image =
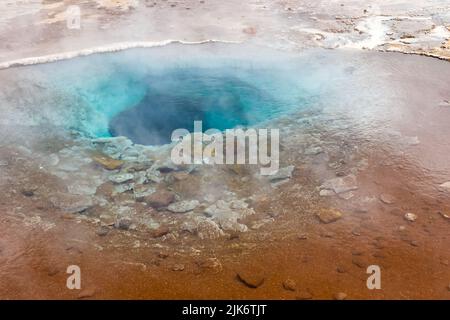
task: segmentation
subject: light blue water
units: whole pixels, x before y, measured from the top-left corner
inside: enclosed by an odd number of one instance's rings
[[[317,65],[311,66],[306,58],[278,57],[264,57],[203,52],[180,46],[163,48],[130,50],[123,52],[90,56],[46,65],[39,66],[51,83],[54,89],[76,101],[72,106],[62,105],[57,108],[80,108],[79,117],[75,120],[71,119],[65,126],[88,137],[126,136],[137,143],[149,145],[169,143],[173,129],[184,128],[192,131],[194,120],[203,120],[203,130],[214,128],[222,130],[239,126],[251,126],[307,107],[319,99],[324,87],[325,81],[317,81],[324,78]]]

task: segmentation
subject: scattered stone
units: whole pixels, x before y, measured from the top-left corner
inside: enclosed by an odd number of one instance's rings
[[[122,174],[117,174],[109,176],[109,180],[116,184],[121,184],[133,180],[134,176],[133,174],[127,173],[120,173]]]
[[[347,294],[343,293],[344,292],[340,292],[334,295],[334,297],[335,300],[345,300],[347,298]]]
[[[34,196],[34,190],[26,189],[21,191],[22,195],[27,196],[25,197],[30,197]]]
[[[343,193],[350,191],[357,190],[358,188],[357,183],[356,176],[352,175],[347,175],[349,176],[335,178],[325,181],[320,187],[320,189],[324,189],[333,190],[334,192],[338,194]]]
[[[123,230],[128,230],[130,227],[132,223],[132,220],[128,218],[121,218],[117,220],[115,224],[115,228],[116,228]]]
[[[410,243],[410,245],[415,247],[419,247],[419,242],[414,240],[411,240]]]
[[[296,283],[295,281],[291,279],[288,279],[283,282],[283,288],[289,291],[296,291]]]
[[[361,236],[361,234],[360,230],[356,229],[352,230],[352,235],[357,236]]]
[[[96,291],[94,288],[88,288],[90,289],[85,289],[80,292],[78,296],[78,299],[83,299],[93,297],[95,295]]]
[[[222,229],[226,231],[239,232],[246,232],[249,228],[244,224],[240,223],[238,220],[246,217],[246,216],[254,214],[254,210],[252,208],[248,208],[248,205],[244,200],[234,200],[229,201],[219,200],[214,204],[206,208],[204,212],[207,216],[211,217]]]
[[[152,230],[150,233],[153,238],[159,238],[165,235],[167,235],[170,231],[170,229],[166,226],[161,226],[156,229]]]
[[[185,268],[184,264],[175,264],[172,268],[173,271],[183,271]]]
[[[144,198],[145,202],[150,206],[156,209],[166,207],[170,204],[175,201],[175,194],[172,192],[164,190],[160,190]]]
[[[354,197],[354,195],[355,195],[353,191],[349,191],[349,192],[342,193],[338,195],[340,199],[348,200]]]
[[[367,266],[367,262],[360,258],[356,257],[355,257],[352,259],[352,263],[360,268],[366,268]]]
[[[96,234],[99,236],[105,236],[109,233],[110,229],[109,228],[105,226],[103,226],[99,227],[96,231]]]
[[[316,214],[318,218],[319,218],[321,222],[326,224],[334,222],[338,220],[342,217],[342,213],[339,211],[335,209],[331,208],[323,208],[317,213]]]
[[[108,170],[115,170],[119,169],[123,166],[124,162],[125,161],[119,160],[117,160],[105,155],[95,155],[91,158],[98,164],[99,164]]]
[[[185,213],[193,210],[200,204],[198,200],[183,200],[185,201],[181,201],[174,203],[171,204],[166,208],[170,211],[174,213]]]
[[[317,155],[323,152],[323,149],[321,147],[317,146],[318,147],[309,147],[305,149],[304,154],[307,155]]]
[[[297,293],[296,299],[299,300],[311,300],[313,297],[311,293],[308,289],[304,290],[301,290],[301,291]]]
[[[213,271],[214,273],[218,273],[222,271],[223,268],[221,263],[220,262],[217,258],[208,258],[204,260],[202,260],[197,262],[197,264],[201,269],[205,269]]]
[[[238,272],[237,273],[237,277],[239,281],[240,281],[247,286],[251,288],[257,288],[261,286],[264,283],[265,279],[264,275],[261,274],[254,270],[248,269],[250,270],[242,270]]]
[[[272,182],[276,182],[287,179],[290,179],[292,176],[293,170],[296,168],[292,165],[282,168],[280,168],[275,174],[268,176],[269,181]]]
[[[308,238],[307,234],[299,234],[297,237],[297,239],[302,240],[307,240]]]
[[[450,215],[447,214],[441,211],[438,212],[441,216],[442,217],[445,219],[450,220]]]
[[[336,269],[338,273],[346,273],[347,271],[347,270],[344,266],[340,265],[336,268]]]
[[[321,191],[320,189],[319,195],[323,197],[332,196],[336,195],[335,194],[335,192],[333,190],[323,189]]]
[[[94,205],[92,198],[86,196],[78,195],[73,195],[65,193],[58,193],[51,197],[50,198],[50,202],[56,207],[62,210],[67,213],[80,213],[85,211],[90,208]]]
[[[386,194],[385,195],[384,193],[380,195],[380,199],[383,203],[388,204],[388,205],[393,204],[395,203],[395,199],[392,195]]]
[[[413,222],[417,220],[417,215],[416,215],[413,213],[406,213],[404,217],[407,221]]]

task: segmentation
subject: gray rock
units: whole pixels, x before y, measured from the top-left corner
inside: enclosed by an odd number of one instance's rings
[[[170,204],[167,209],[172,212],[175,213],[185,213],[193,210],[200,204],[199,201],[195,200],[183,200],[185,201],[181,201]]]
[[[293,170],[295,169],[295,166],[291,165],[283,168],[280,168],[275,174],[268,176],[269,181],[272,182],[276,182],[282,180],[288,179],[292,177]]]
[[[204,213],[208,216],[212,217],[213,220],[218,223],[223,230],[228,231],[241,232],[245,232],[249,229],[247,226],[237,221],[249,215],[254,214],[254,210],[246,207],[248,206],[243,200],[235,200],[227,202],[228,201],[220,200],[214,204],[205,209]]]
[[[56,207],[68,213],[80,213],[88,209],[94,205],[92,197],[77,195],[73,195],[65,193],[58,193],[50,198],[50,202]]]
[[[317,146],[318,147],[309,147],[305,149],[304,154],[307,155],[317,155],[323,152],[323,149],[321,147]]]
[[[115,224],[115,228],[121,229],[124,230],[128,230],[132,224],[132,220],[128,218],[121,218],[117,220]]]
[[[195,217],[195,218],[186,222],[181,226],[182,230],[190,232],[190,233],[195,234],[201,239],[217,239],[224,236],[225,234],[216,222],[212,220],[205,217]]]
[[[325,181],[320,187],[320,189],[324,189],[331,190],[338,194],[350,191],[357,190],[358,188],[357,183],[356,176],[352,175],[347,175],[349,176],[335,178]]]
[[[128,182],[134,179],[134,175],[130,173],[121,173],[113,175],[112,175],[107,178],[112,182],[116,184],[120,184],[123,183]]]

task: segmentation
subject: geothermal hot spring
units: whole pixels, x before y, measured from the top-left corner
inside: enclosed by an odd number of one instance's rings
[[[170,143],[172,130],[184,128],[192,132],[194,120],[201,120],[204,131],[211,128],[222,130],[230,128],[258,125],[306,108],[319,100],[320,95],[330,89],[330,73],[335,80],[346,72],[341,66],[328,65],[325,70],[316,59],[312,64],[307,54],[300,58],[293,54],[285,54],[275,51],[257,52],[264,49],[246,49],[244,54],[236,45],[204,45],[199,47],[173,44],[164,48],[134,49],[121,52],[100,54],[31,67],[27,73],[27,79],[39,83],[45,88],[44,92],[33,92],[33,98],[39,101],[40,108],[33,117],[36,123],[48,121],[50,126],[56,126],[91,138],[125,136],[137,144],[158,145]]]
[[[97,287],[116,299],[125,291],[132,297],[221,298],[237,297],[256,298],[293,298],[280,284],[289,277],[315,290],[314,297],[330,298],[329,286],[336,292],[344,290],[335,286],[337,262],[349,271],[337,275],[351,297],[366,298],[376,293],[365,291],[365,268],[357,267],[373,264],[387,265],[383,280],[390,286],[383,297],[419,297],[431,287],[436,298],[448,293],[437,279],[430,279],[430,269],[449,273],[438,260],[448,259],[448,223],[441,213],[450,210],[448,192],[438,187],[450,179],[450,145],[443,137],[450,136],[449,88],[450,66],[447,62],[417,56],[348,50],[312,50],[288,52],[249,45],[214,43],[187,45],[173,43],[166,46],[118,51],[29,66],[18,66],[0,71],[0,136],[0,187],[2,211],[9,222],[0,219],[3,242],[14,258],[3,263],[0,275],[10,297],[24,297],[24,292],[35,292],[37,296],[59,297],[66,266],[79,261]],[[167,163],[172,132],[180,128],[192,131],[195,120],[201,120],[203,130],[243,127],[276,128],[280,130],[280,175],[262,178],[254,167],[219,166],[173,167]],[[268,279],[261,288],[253,291],[236,281],[235,272],[244,264],[264,269]],[[161,190],[173,193],[172,203],[187,201],[192,206],[190,212],[150,206],[151,196]],[[192,259],[215,259],[220,262],[221,271],[203,279],[192,270],[202,265]],[[57,280],[40,271],[47,261],[55,261],[60,269]],[[331,208],[343,212],[337,221],[322,223],[320,213]],[[415,223],[404,219],[406,211],[417,215]],[[33,281],[21,274],[35,270]],[[115,282],[117,270],[121,270],[121,282]],[[355,258],[353,251],[364,252]]]

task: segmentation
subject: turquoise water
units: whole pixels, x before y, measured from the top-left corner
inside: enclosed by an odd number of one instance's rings
[[[223,54],[178,46],[174,48],[135,49],[116,53],[96,55],[40,66],[56,91],[72,98],[73,105],[57,106],[64,110],[77,109],[77,118],[69,117],[65,127],[90,137],[127,136],[136,143],[149,145],[169,143],[173,129],[184,128],[192,131],[194,121],[203,120],[203,130],[214,128],[221,130],[243,126],[251,126],[307,107],[319,98],[324,86],[324,81],[315,81],[322,76],[316,67],[311,66],[305,58],[295,58],[282,56],[275,58],[271,56],[234,54],[229,52]]]

